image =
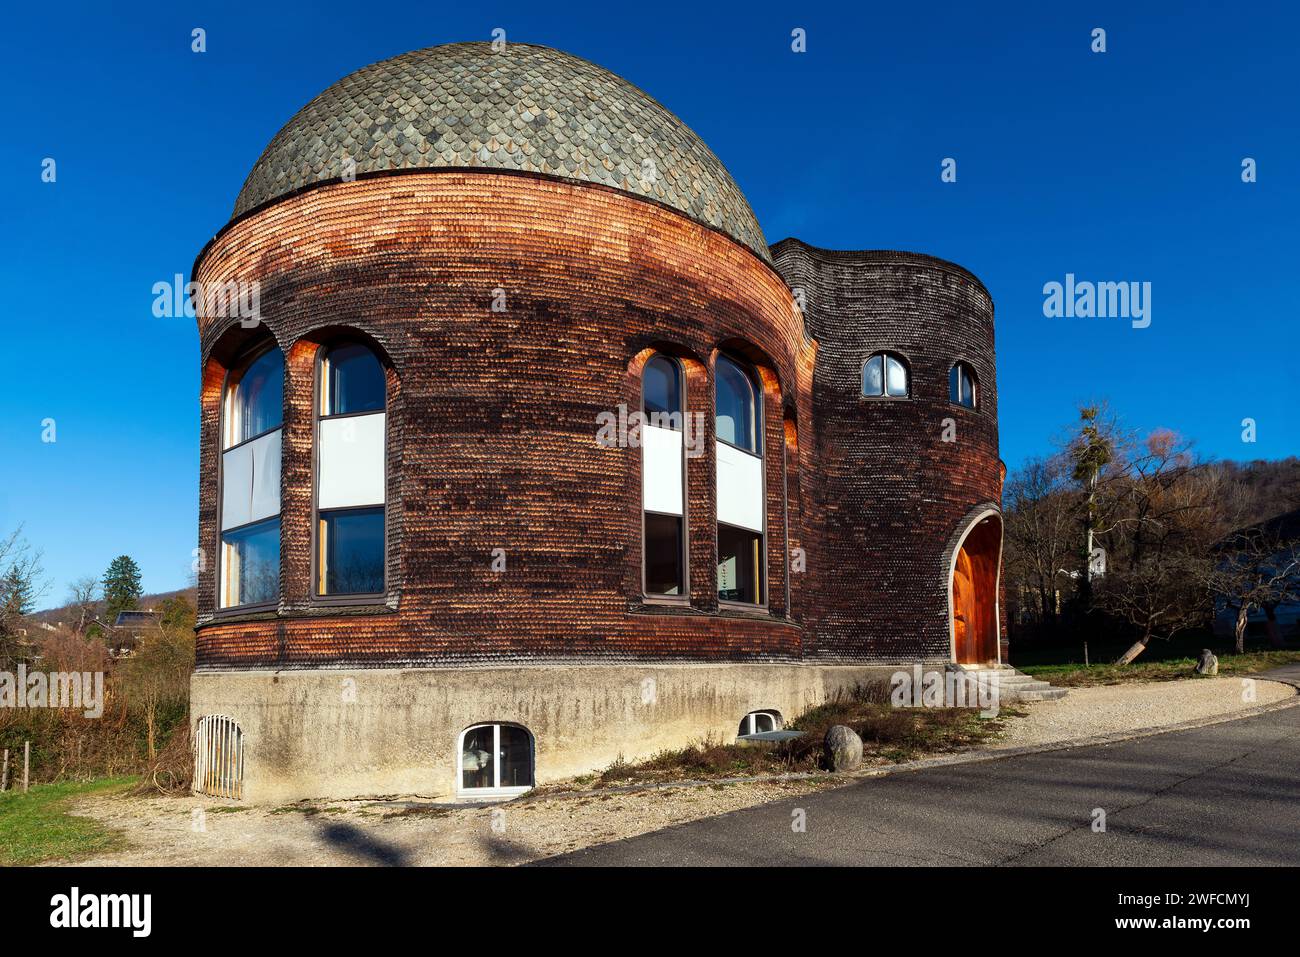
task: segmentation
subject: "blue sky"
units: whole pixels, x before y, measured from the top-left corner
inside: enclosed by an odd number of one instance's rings
[[[183,586],[196,540],[198,346],[193,321],[153,317],[151,285],[188,271],[202,244],[225,223],[246,173],[279,127],[319,90],[362,65],[415,48],[507,31],[508,39],[552,45],[593,60],[636,83],[677,113],[711,145],[745,191],[771,243],[790,234],[823,247],[915,249],[953,260],[981,275],[996,303],[1002,455],[1011,467],[1046,449],[1082,399],[1105,396],[1132,428],[1177,428],[1215,459],[1279,458],[1299,452],[1296,281],[1300,206],[1295,42],[1300,16],[1283,4],[1116,3],[999,5],[993,12],[968,3],[813,5],[579,5],[564,13],[555,4],[178,4],[104,8],[26,3],[9,11],[0,49],[9,77],[0,246],[7,310],[0,379],[0,532],[23,522],[52,579],[46,603],[61,603],[71,578],[101,574],[113,556],[128,552],[140,562],[149,591]],[[1042,286],[1069,272],[1082,279],[1152,283],[1152,324],[1144,330],[1117,319],[1045,319]],[[1257,159],[1258,183],[1241,183],[1242,158]],[[1092,28],[1107,29],[1107,53],[1090,52]],[[944,157],[957,159],[957,183],[939,181]],[[207,30],[207,53],[190,52],[193,27]],[[807,53],[789,49],[794,27],[807,30]],[[57,160],[57,182],[40,182],[44,157]],[[1245,417],[1258,421],[1257,443],[1240,441]],[[57,442],[41,442],[46,418],[55,419]]]

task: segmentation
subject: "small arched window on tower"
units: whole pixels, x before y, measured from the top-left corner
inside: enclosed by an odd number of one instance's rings
[[[715,405],[717,536],[717,594],[720,601],[752,605],[765,605],[764,531],[765,527],[761,393],[749,371],[737,361],[725,355],[719,355],[715,365],[716,401]]]
[[[280,543],[280,471],[284,354],[273,344],[253,353],[228,376],[222,411],[219,596],[220,608],[272,604],[279,599]]]
[[[323,351],[319,365],[319,396],[317,433],[316,572],[315,593],[319,596],[381,596],[385,591],[386,412],[386,373],[376,354],[365,345],[348,341]]]
[[[685,549],[684,444],[685,408],[682,369],[677,361],[658,353],[646,363],[642,376],[642,410],[644,418],[641,427],[643,497],[644,592],[647,596],[682,598],[686,596]]]
[[[950,370],[950,401],[974,410],[977,406],[977,386],[975,376],[970,366],[963,362],[956,362]]]
[[[864,364],[862,374],[862,394],[867,397],[906,397],[909,393],[909,376],[906,361],[900,356],[894,353],[882,352],[872,355]]]

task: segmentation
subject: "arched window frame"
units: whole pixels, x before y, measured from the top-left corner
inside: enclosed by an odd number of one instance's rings
[[[860,394],[865,399],[902,400],[912,397],[912,377],[910,363],[906,356],[896,351],[887,349],[874,351],[861,364],[859,380]],[[866,392],[866,377],[868,365],[878,357],[881,361],[881,392],[871,393]],[[894,394],[889,392],[889,364],[891,360],[899,364],[903,370],[904,380],[904,390],[902,394]]]
[[[731,522],[724,522],[721,517],[720,494],[715,494],[717,509],[715,516],[715,564],[720,563],[724,526],[732,535],[757,536],[757,554],[754,571],[756,579],[756,602],[721,597],[721,589],[714,589],[719,607],[765,613],[769,605],[768,542],[765,422],[765,394],[762,387],[762,379],[752,364],[729,352],[719,352],[714,361],[714,430],[719,459],[723,456],[720,448],[727,447],[739,454],[757,459],[758,465],[759,508],[761,512],[761,530]],[[725,361],[738,369],[748,382],[753,406],[754,437],[755,449],[751,450],[717,436],[717,401],[718,365]],[[723,467],[720,461],[714,475],[716,480]]]
[[[280,415],[275,425],[254,434],[236,436],[236,401],[241,384],[250,369],[265,356],[279,352],[278,342],[269,338],[243,351],[229,367],[223,380],[217,428],[217,489],[215,602],[218,613],[240,613],[278,607],[283,587],[281,572],[281,520],[283,505],[280,486],[285,383],[285,364],[280,353]],[[275,587],[273,596],[258,600],[239,601],[229,599],[234,575],[232,559],[238,552],[232,541],[247,541],[260,530],[260,534],[275,541]],[[255,512],[259,506],[254,500],[259,491],[264,498],[274,489],[276,511],[243,521],[228,514],[227,498],[236,496],[244,484],[243,470],[248,472],[249,497],[248,508]],[[268,453],[262,460],[263,467],[274,466],[270,482],[258,483],[250,459],[258,445],[265,445]],[[233,462],[246,456],[249,462],[240,471],[238,478],[230,472]]]
[[[715,439],[739,450],[762,459],[764,454],[763,392],[756,372],[750,364],[728,353],[719,353],[715,361]],[[724,362],[734,367],[744,376],[749,386],[754,434],[754,449],[716,436],[716,416],[717,366]]]
[[[283,427],[283,415],[284,363],[281,357],[281,415],[277,424],[254,434],[234,439],[232,432],[236,425],[234,401],[238,389],[249,370],[262,358],[278,351],[278,345],[273,339],[260,342],[241,353],[227,371],[223,384],[219,430],[220,451],[225,452],[256,439]]]
[[[642,561],[641,576],[642,597],[647,601],[677,604],[690,603],[688,487],[685,442],[689,404],[686,371],[681,361],[675,356],[662,352],[656,352],[647,358],[641,369],[640,386],[643,444],[645,440],[644,427],[652,425],[645,401],[645,376],[653,361],[664,360],[672,366],[676,378],[681,418],[677,430],[683,434],[679,470],[681,516],[646,508],[646,479],[643,474],[641,500]],[[679,518],[679,557],[678,562],[679,582],[677,594],[649,591],[649,572],[647,523],[651,515]],[[646,468],[647,454],[643,454],[642,469]]]
[[[499,722],[487,721],[470,725],[460,732],[456,741],[455,779],[457,796],[461,798],[481,798],[512,797],[525,793],[536,786],[536,738],[528,727],[514,722]],[[464,787],[464,749],[466,736],[477,729],[493,728],[493,785],[489,787]],[[529,784],[521,786],[501,786],[500,733],[503,727],[515,728],[524,732],[528,740]]]
[[[353,336],[343,336],[320,346],[316,353],[314,364],[311,553],[311,596],[313,603],[323,605],[382,603],[388,595],[390,546],[388,494],[388,449],[391,431],[390,412],[390,390],[388,386],[386,365],[380,352],[364,339]],[[359,419],[379,414],[384,416],[381,458],[383,502],[364,505],[321,507],[322,427],[324,423],[353,418]],[[322,515],[373,510],[381,509],[383,532],[383,584],[380,590],[369,592],[327,592],[323,586],[325,559],[323,554]],[[331,413],[326,409],[328,361],[331,352],[346,346],[358,346],[367,350],[379,365],[384,381],[384,401],[381,408],[351,412]]]
[[[741,720],[738,730],[738,737],[746,735],[782,730],[784,726],[783,718],[780,712],[774,709],[761,709],[747,713]],[[770,727],[763,726],[770,723]]]
[[[958,359],[950,368],[949,379],[950,396],[949,402],[974,411],[980,409],[980,390],[979,381],[970,363]],[[970,402],[964,400],[964,390],[967,383],[969,386]],[[959,387],[954,395],[954,383]]]

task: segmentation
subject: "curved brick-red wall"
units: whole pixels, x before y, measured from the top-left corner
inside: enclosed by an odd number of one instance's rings
[[[819,346],[811,393],[811,435],[799,434],[805,467],[818,477],[804,485],[808,565],[805,574],[809,657],[879,660],[951,658],[948,610],[948,565],[958,538],[980,506],[998,507],[1001,492],[992,302],[983,285],[964,269],[929,256],[897,252],[840,252],[819,249],[788,239],[772,247],[776,267],[804,300],[808,330]],[[861,368],[868,355],[885,349],[903,354],[911,366],[911,397],[904,399],[866,399],[861,396]],[[980,389],[980,407],[974,411],[949,403],[949,369],[960,358],[974,367]],[[955,427],[955,442],[943,442],[945,419]]]
[[[199,573],[198,667],[372,665],[564,658],[749,659],[802,655],[802,583],[794,575],[786,608],[785,435],[811,409],[811,346],[782,278],[737,243],[666,208],[612,190],[531,176],[457,171],[382,176],[306,190],[235,221],[204,250],[194,275],[201,282],[260,281],[262,321],[287,355],[282,483],[282,601],[277,611],[232,615],[215,609],[214,559]],[[357,330],[379,345],[391,363],[389,474],[390,595],[382,605],[324,606],[310,598],[312,379],[315,348],[339,330]],[[706,453],[688,463],[691,605],[683,608],[644,605],[640,595],[640,450],[598,445],[597,414],[639,402],[638,364],[653,346],[682,355],[688,374],[688,407],[705,412]],[[765,407],[770,612],[765,615],[719,613],[714,595],[712,359],[719,345],[740,350],[759,363],[767,392]],[[222,378],[238,347],[255,335],[233,320],[200,318],[203,362],[199,541],[209,557],[217,555],[217,421]],[[491,570],[492,552],[505,549],[506,572]],[[491,311],[496,287],[505,289],[506,312]]]

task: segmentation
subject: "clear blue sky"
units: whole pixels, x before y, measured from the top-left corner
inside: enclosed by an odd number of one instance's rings
[[[121,552],[139,560],[149,591],[183,586],[196,540],[198,347],[191,320],[153,318],[151,286],[189,269],[202,244],[225,223],[245,175],[278,128],[315,93],[360,66],[422,46],[489,37],[492,29],[589,58],[641,86],[683,118],[718,154],[747,195],[770,242],[791,235],[826,247],[916,249],[953,260],[981,275],[996,303],[1002,453],[1011,468],[1045,449],[1082,399],[1105,396],[1133,428],[1173,427],[1218,459],[1276,458],[1300,452],[1297,277],[1300,189],[1296,46],[1300,20],[1292,4],[1109,3],[956,4],[738,5],[734,14],[690,4],[166,4],[138,5],[19,4],[8,11],[0,48],[8,82],[0,239],[6,311],[0,362],[0,531],[24,522],[53,582],[45,603],[62,602],[69,579],[101,572]],[[1044,319],[1042,286],[1069,272],[1081,279],[1152,282],[1152,325],[1140,331],[1121,319]],[[1258,160],[1258,183],[1241,183],[1242,157]],[[1089,52],[1093,27],[1107,29],[1107,53]],[[206,28],[208,52],[190,52],[190,30]],[[957,159],[957,183],[940,183],[940,161]],[[807,29],[808,53],[789,50],[794,27]],[[1258,420],[1257,444],[1240,441],[1245,416]],[[40,182],[44,157],[57,160],[57,183]],[[45,418],[56,420],[57,442],[40,441]]]

